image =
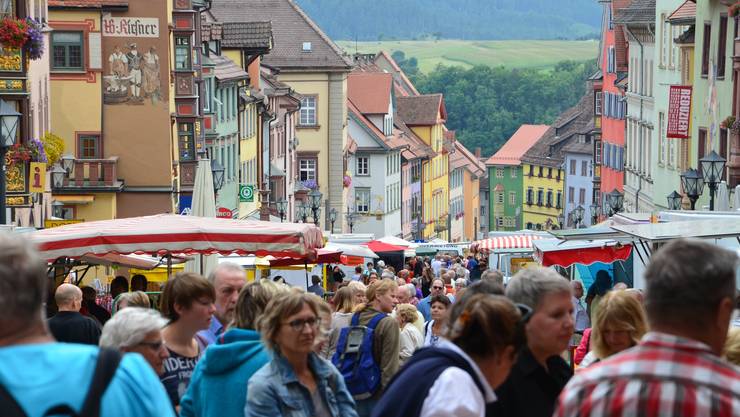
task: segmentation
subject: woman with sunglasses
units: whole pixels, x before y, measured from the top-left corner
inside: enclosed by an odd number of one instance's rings
[[[372,416],[417,416],[484,417],[488,407],[496,401],[494,390],[506,379],[520,349],[525,344],[523,316],[519,308],[503,296],[480,293],[462,297],[450,312],[450,325],[445,333],[445,338],[435,346],[418,350],[391,382],[384,395],[373,411]],[[527,307],[522,306],[526,317]]]
[[[279,416],[302,417],[314,416],[325,417],[336,417],[341,416],[356,417],[355,403],[345,385],[344,379],[332,364],[319,357],[314,351],[314,344],[320,328],[319,303],[324,301],[311,294],[291,292],[272,299],[257,325],[265,345],[272,353],[272,359],[251,377],[248,384],[245,417],[275,417]]]

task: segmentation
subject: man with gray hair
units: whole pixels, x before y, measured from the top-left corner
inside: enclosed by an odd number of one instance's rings
[[[92,318],[84,316],[79,312],[82,305],[83,295],[81,289],[74,285],[65,283],[60,285],[55,292],[55,299],[58,309],[58,313],[48,320],[48,325],[51,332],[55,339],[60,342],[97,345],[100,337],[101,332],[99,324]]]
[[[556,417],[609,415],[614,417],[631,416],[740,416],[740,369],[720,359],[735,304],[737,254],[705,241],[677,239],[667,244],[654,254],[645,272],[646,291],[645,304],[650,330],[635,347],[605,360],[595,367],[587,368],[573,379],[562,393]]]
[[[163,318],[159,312],[153,309],[137,307],[130,307],[121,310],[116,314],[104,325],[100,339],[100,346],[116,349],[123,353],[134,352],[141,354],[151,366],[157,375],[161,375],[164,371],[164,360],[169,357],[169,353],[164,344],[161,332],[162,328],[167,325],[167,320]]]
[[[209,328],[196,333],[209,345],[215,343],[218,338],[226,329],[233,319],[235,308],[239,293],[246,284],[246,275],[244,269],[238,264],[231,262],[222,262],[209,273],[208,279],[214,287],[216,297],[215,302],[216,311],[213,316]]]
[[[489,280],[495,283],[499,284],[503,286],[504,284],[504,277],[500,270],[490,269],[485,271],[481,275],[481,280]]]
[[[528,306],[532,312],[525,325],[527,345],[520,353],[507,379],[496,391],[497,401],[494,405],[496,411],[495,415],[545,417],[551,416],[559,394],[572,375],[571,368],[560,355],[568,348],[574,329],[572,314],[572,290],[569,282],[552,269],[539,267],[520,270],[511,280],[506,289],[506,296],[516,303]]]
[[[42,314],[43,304],[47,294],[46,266],[28,240],[20,234],[0,233],[0,364],[0,415],[98,415],[102,417],[134,416],[141,417],[174,417],[174,412],[163,386],[147,362],[139,355],[122,355],[112,350],[102,350],[96,346],[55,342],[48,330]],[[65,410],[52,412],[52,408]]]

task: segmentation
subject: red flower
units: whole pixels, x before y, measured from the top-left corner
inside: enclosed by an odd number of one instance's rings
[[[6,48],[18,49],[24,46],[24,45],[28,39],[28,23],[24,20],[6,17],[0,21],[0,44]]]

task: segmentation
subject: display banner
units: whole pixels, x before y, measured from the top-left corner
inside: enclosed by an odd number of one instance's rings
[[[668,115],[667,126],[667,138],[681,138],[679,139],[689,138],[690,132],[691,99],[692,95],[692,86],[674,85],[670,86]]]

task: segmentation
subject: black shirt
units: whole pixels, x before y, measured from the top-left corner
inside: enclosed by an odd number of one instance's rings
[[[60,342],[71,343],[76,343],[96,345],[98,344],[101,332],[100,326],[94,319],[84,316],[78,312],[66,311],[61,311],[47,321],[51,332],[56,340]]]
[[[95,318],[103,326],[111,317],[110,313],[104,308],[99,305],[93,301],[88,302],[83,300],[83,305],[87,310],[90,316]]]
[[[498,399],[489,410],[494,412],[488,415],[519,417],[552,417],[558,396],[572,375],[572,371],[569,365],[559,356],[553,356],[547,360],[547,371],[538,363],[529,350],[525,348],[519,355],[506,381],[495,391]]]

